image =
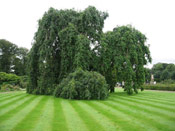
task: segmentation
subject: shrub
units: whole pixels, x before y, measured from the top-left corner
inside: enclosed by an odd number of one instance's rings
[[[157,84],[153,85],[144,85],[144,89],[154,90],[158,90],[171,91],[175,91],[175,84]]]
[[[15,85],[7,84],[3,84],[1,87],[1,91],[16,91],[20,90],[20,87],[17,85],[13,86]]]
[[[175,80],[170,79],[166,79],[168,80],[165,80],[159,83],[164,84],[175,84]]]
[[[14,86],[13,87],[13,91],[19,91],[20,90],[20,86],[16,85]]]
[[[86,100],[93,99],[106,99],[108,96],[108,86],[107,86],[105,78],[100,74],[96,72],[83,71],[82,69],[77,69],[75,72],[71,73],[64,79],[62,81],[59,85],[57,85],[54,92],[54,96],[69,99],[88,99]]]
[[[14,74],[9,74],[4,72],[0,72],[0,85],[5,84],[11,84],[15,85],[19,84],[20,78],[20,77]]]
[[[13,85],[9,84],[3,84],[1,87],[1,91],[12,91],[13,89]]]

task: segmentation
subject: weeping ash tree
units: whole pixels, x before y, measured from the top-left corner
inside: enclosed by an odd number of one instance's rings
[[[101,44],[98,49],[99,56],[98,61],[99,73],[100,71],[102,75],[104,75],[110,87],[109,87],[111,92],[114,92],[114,89],[116,82],[124,82],[124,89],[128,94],[132,94],[133,92],[138,93],[138,89],[139,89],[143,90],[142,86],[145,81],[145,72],[144,65],[145,65],[149,62],[151,62],[150,52],[148,46],[144,43],[146,42],[146,38],[144,34],[132,27],[133,26],[127,25],[129,26],[122,26],[114,28],[113,31],[109,32],[103,34],[103,36]]]
[[[122,26],[114,28],[113,31],[105,32],[104,34],[102,30],[104,25],[104,21],[108,15],[107,13],[98,11],[95,7],[90,6],[83,11],[78,12],[72,9],[68,10],[58,10],[51,8],[44,15],[40,21],[39,19],[39,26],[34,38],[34,42],[31,50],[29,54],[29,61],[28,65],[29,73],[29,85],[27,89],[27,93],[42,94],[53,94],[55,87],[62,90],[63,86],[57,86],[63,79],[67,77],[72,79],[71,75],[67,75],[73,72],[78,68],[80,68],[86,71],[95,71],[101,73],[105,78],[107,82],[110,92],[114,92],[114,87],[117,82],[124,82],[124,88],[128,94],[137,93],[138,89],[142,89],[142,86],[145,80],[145,72],[144,65],[151,61],[150,52],[148,46],[145,44],[146,40],[146,36],[131,26]],[[76,85],[76,82],[69,81],[71,83],[65,85],[67,88],[71,85]],[[62,94],[56,91],[57,97]],[[69,89],[65,92],[69,95]],[[73,98],[75,96],[69,96],[69,98]],[[85,83],[87,81],[82,81]]]
[[[90,48],[93,46],[94,47],[99,44],[101,39],[102,29],[104,25],[104,20],[107,18],[108,14],[104,12],[97,11],[95,7],[90,6],[83,11],[78,12],[72,9],[68,10],[58,10],[51,8],[44,15],[37,25],[39,25],[38,30],[35,34],[34,41],[32,48],[29,54],[29,62],[28,66],[29,72],[29,85],[27,89],[27,93],[42,94],[52,94],[56,85],[60,83],[62,79],[66,77],[69,73],[73,72],[76,68],[80,68],[84,70],[94,70],[93,59],[94,55],[94,51]]]

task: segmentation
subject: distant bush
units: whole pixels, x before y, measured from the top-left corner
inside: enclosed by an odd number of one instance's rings
[[[1,91],[11,91],[13,87],[12,85],[8,84],[3,84],[1,87]]]
[[[21,90],[20,86],[16,85],[17,86],[13,86],[13,90],[11,91],[17,91]]]
[[[169,79],[162,81],[159,83],[164,84],[175,84],[175,80]]]
[[[7,84],[3,84],[1,87],[1,91],[16,91],[20,90],[20,87],[17,85],[13,86],[15,85]]]
[[[20,77],[14,74],[9,74],[4,72],[0,72],[0,85],[5,84],[10,84],[15,85],[19,84],[20,81]]]
[[[18,76],[14,74],[9,74],[4,72],[0,72],[0,90],[3,91],[9,91],[20,90],[20,88],[26,88],[28,83],[28,79],[27,76]]]
[[[144,89],[154,90],[158,90],[171,91],[175,91],[175,84],[157,84],[153,85],[144,85]]]
[[[106,99],[108,96],[108,86],[107,86],[105,78],[100,74],[96,72],[90,72],[81,70],[83,69],[79,69],[74,72],[75,73],[71,73],[66,77],[68,78],[63,79],[61,83],[60,84],[56,86],[56,88],[54,92],[54,96],[69,99]]]

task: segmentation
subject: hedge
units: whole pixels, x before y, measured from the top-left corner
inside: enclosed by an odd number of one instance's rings
[[[157,84],[153,85],[146,85],[142,86],[145,88],[143,89],[150,90],[158,90],[171,91],[175,91],[175,84]]]

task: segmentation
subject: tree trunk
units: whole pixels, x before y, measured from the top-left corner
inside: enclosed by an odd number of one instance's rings
[[[113,93],[114,91],[114,87],[111,87],[110,89],[110,93]]]

